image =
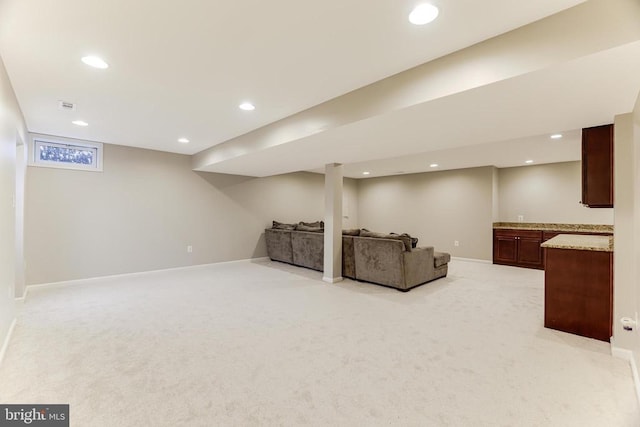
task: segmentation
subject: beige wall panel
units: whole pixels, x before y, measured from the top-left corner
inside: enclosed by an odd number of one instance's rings
[[[452,256],[488,260],[492,258],[493,185],[493,167],[468,169],[405,175],[360,180],[358,186],[359,211],[358,215],[360,226],[374,231],[407,233],[419,238],[419,246],[434,246],[437,251],[451,252]],[[459,246],[453,246],[457,239]]]
[[[104,173],[34,167],[28,167],[26,206],[26,224],[27,284],[34,284],[193,265],[266,256],[263,230],[275,219],[282,222],[311,221],[321,219],[324,211],[324,176],[319,174],[299,173],[263,178],[254,178],[191,171],[189,156],[111,145],[104,145]],[[348,197],[355,197],[355,182],[345,182]],[[351,209],[351,217],[344,225],[357,224],[356,210]],[[187,245],[193,246],[193,253],[187,253]],[[348,204],[355,206],[355,199]]]
[[[581,205],[581,162],[566,162],[560,163],[499,169],[498,175],[499,187],[499,221],[517,222],[519,214],[523,216],[525,222],[560,223],[613,224],[613,209],[599,208],[587,208]]]
[[[24,139],[26,132],[24,120],[4,65],[0,57],[0,348],[4,342],[15,313],[15,305],[14,300],[16,276],[16,268],[20,261],[16,259],[16,248],[21,245],[16,243],[16,146],[19,141]]]

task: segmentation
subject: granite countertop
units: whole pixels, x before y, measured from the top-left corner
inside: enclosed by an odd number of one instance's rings
[[[549,223],[537,223],[515,222],[496,222],[492,224],[494,229],[507,229],[530,230],[550,231],[575,232],[600,233],[613,233],[613,225],[587,224],[571,224]]]
[[[613,252],[613,236],[581,235],[561,234],[543,243],[540,247],[547,248],[569,249],[590,251]]]

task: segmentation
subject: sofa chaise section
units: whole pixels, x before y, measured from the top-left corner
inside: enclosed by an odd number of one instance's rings
[[[354,252],[357,275],[357,279],[387,286],[406,291],[416,286],[446,275],[446,265],[435,268],[434,248],[432,246],[420,247],[407,251],[403,242],[398,240],[373,237],[359,237],[354,240]],[[441,261],[447,258],[443,256]]]

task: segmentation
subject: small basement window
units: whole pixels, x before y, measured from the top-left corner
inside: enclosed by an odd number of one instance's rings
[[[82,141],[67,141],[60,139],[48,139],[34,137],[31,153],[29,157],[30,165],[35,166],[95,171],[102,171],[102,144]]]

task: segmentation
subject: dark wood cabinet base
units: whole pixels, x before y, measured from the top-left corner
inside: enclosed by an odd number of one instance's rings
[[[542,231],[532,230],[494,229],[493,258],[494,264],[518,266],[541,269],[543,268],[542,250],[540,246],[542,242]]]
[[[609,342],[612,332],[613,252],[608,252],[545,248],[545,303],[544,326],[550,328],[604,341]]]
[[[544,251],[539,245],[560,234],[611,235],[611,233],[605,232],[582,232],[568,231],[546,230],[525,230],[500,228],[493,230],[493,263],[496,264],[538,269],[545,269],[545,262]]]

